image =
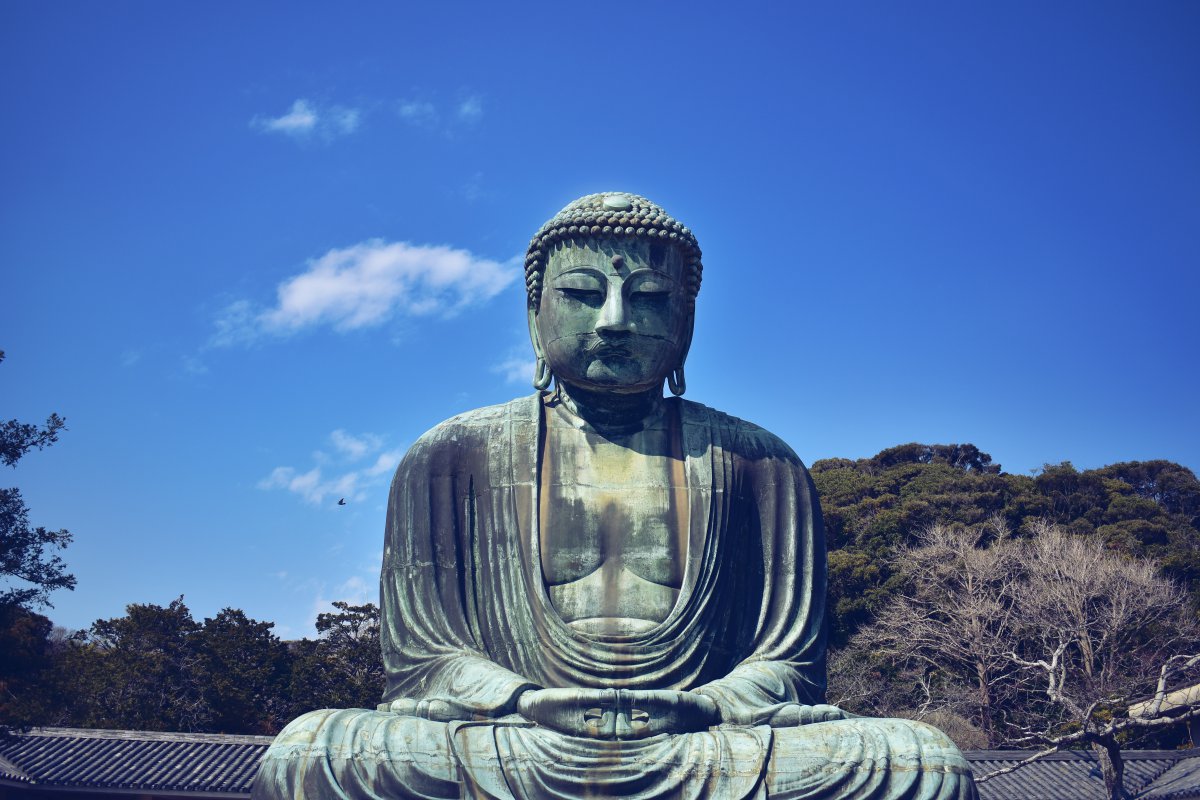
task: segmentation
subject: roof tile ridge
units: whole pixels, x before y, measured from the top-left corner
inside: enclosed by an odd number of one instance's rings
[[[147,731],[120,729],[35,727],[23,732],[15,732],[13,736],[22,737],[101,739],[113,741],[129,740],[136,741],[160,741],[184,743],[219,743],[257,745],[269,745],[276,737],[269,735],[209,733],[195,732]]]

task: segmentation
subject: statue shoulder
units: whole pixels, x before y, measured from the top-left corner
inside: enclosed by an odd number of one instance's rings
[[[691,427],[707,428],[719,432],[723,447],[737,457],[748,460],[777,459],[793,464],[804,470],[804,465],[793,450],[783,439],[766,429],[754,423],[696,402],[679,398],[684,422]]]
[[[435,465],[447,466],[447,462],[457,462],[486,453],[489,443],[495,444],[498,436],[505,435],[513,426],[522,427],[524,423],[535,424],[539,394],[517,398],[507,402],[471,410],[454,416],[438,424],[420,436],[409,449],[397,470],[396,477],[415,468],[426,470]]]

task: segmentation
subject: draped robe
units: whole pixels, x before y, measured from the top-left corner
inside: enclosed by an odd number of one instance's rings
[[[545,587],[539,541],[539,451],[549,396],[540,394],[457,416],[422,436],[400,464],[391,488],[381,580],[382,638],[387,684],[380,710],[319,711],[292,722],[268,752],[253,795],[257,798],[456,798],[679,797],[974,798],[967,766],[952,744],[934,729],[906,721],[853,719],[795,727],[796,706],[825,702],[825,552],[819,507],[809,473],[786,444],[757,426],[683,399],[666,400],[686,463],[688,546],[684,579],[675,607],[664,621],[644,633],[615,635],[577,631],[558,617]],[[553,688],[693,690],[713,698],[727,723],[706,731],[660,735],[637,741],[608,741],[568,736],[532,724],[515,713],[517,697],[526,689]],[[453,710],[451,722],[423,719],[434,706]]]

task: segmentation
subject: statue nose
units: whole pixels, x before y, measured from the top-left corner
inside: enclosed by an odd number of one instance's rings
[[[606,333],[627,332],[631,330],[631,324],[626,301],[624,294],[619,287],[611,287],[607,294],[606,298],[596,325],[596,331]]]

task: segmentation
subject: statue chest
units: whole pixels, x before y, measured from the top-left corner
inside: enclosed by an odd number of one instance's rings
[[[614,440],[567,425],[549,425],[539,481],[539,528],[542,574],[552,602],[562,619],[577,629],[606,633],[636,633],[662,622],[673,609],[683,582],[687,550],[686,490],[682,459],[673,456],[669,431],[654,428]]]

